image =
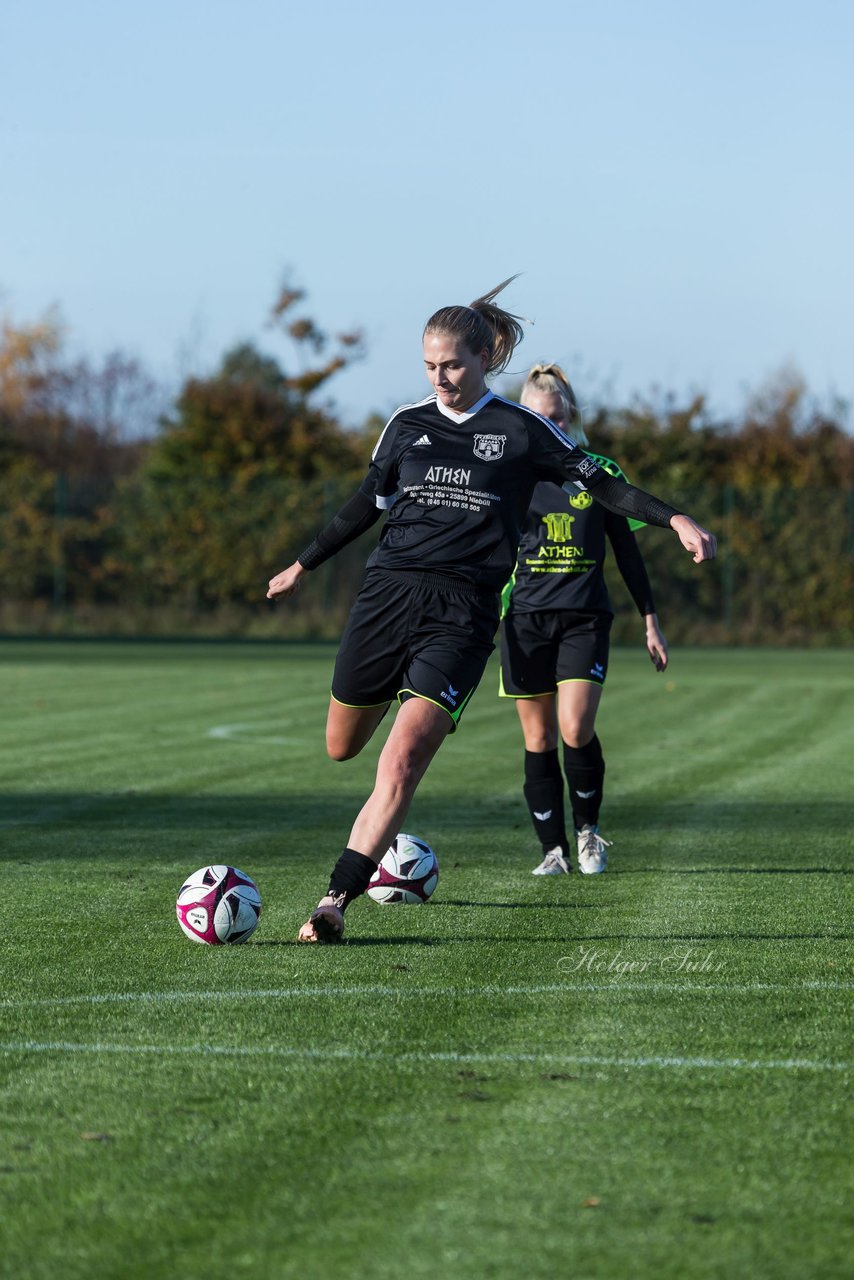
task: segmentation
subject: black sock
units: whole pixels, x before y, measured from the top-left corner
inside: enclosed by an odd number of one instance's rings
[[[328,894],[336,896],[345,895],[341,906],[342,912],[350,901],[364,893],[377,865],[372,859],[348,847],[344,849],[333,870],[330,880]]]
[[[584,824],[597,825],[602,800],[604,783],[605,765],[598,736],[594,735],[590,742],[583,747],[575,748],[564,743],[564,767],[569,788],[573,817],[576,828],[580,829]]]
[[[557,749],[540,753],[525,751],[524,763],[525,777],[523,792],[528,806],[535,831],[545,852],[559,845],[563,851],[567,850],[564,807],[564,783],[560,768]]]

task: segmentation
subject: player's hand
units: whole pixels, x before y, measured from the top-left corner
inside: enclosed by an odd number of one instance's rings
[[[657,615],[651,614],[646,616],[646,647],[656,671],[662,672],[666,669],[668,662],[668,649],[666,640],[658,624]]]
[[[306,571],[297,560],[285,570],[269,580],[267,594],[267,598],[273,600],[288,597],[298,589],[301,577]]]
[[[683,546],[692,553],[693,561],[698,564],[704,561],[713,559],[716,555],[717,543],[715,536],[701,527],[689,517],[684,515],[677,515],[672,517],[670,524],[672,529],[676,532]]]

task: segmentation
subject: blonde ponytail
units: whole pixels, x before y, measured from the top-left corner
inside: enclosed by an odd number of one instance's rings
[[[561,399],[566,413],[567,432],[575,442],[583,446],[588,446],[588,439],[584,428],[582,416],[574,391],[565,372],[557,363],[537,363],[532,366],[528,374],[520,396],[520,403],[526,406],[528,394],[557,394]]]

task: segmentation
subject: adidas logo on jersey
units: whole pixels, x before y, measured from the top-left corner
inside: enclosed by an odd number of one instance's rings
[[[419,438],[419,439],[415,441],[415,446],[431,445],[431,441],[428,435],[426,433]]]

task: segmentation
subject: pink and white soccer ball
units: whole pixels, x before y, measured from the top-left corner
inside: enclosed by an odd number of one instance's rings
[[[439,867],[435,853],[425,840],[400,832],[384,855],[370,881],[366,893],[376,902],[382,904],[417,904],[426,902],[435,890],[439,876]]]
[[[186,936],[197,942],[209,945],[244,943],[256,929],[261,911],[261,899],[256,884],[248,875],[229,865],[217,864],[200,868],[184,882],[177,899],[176,911],[179,924]]]

